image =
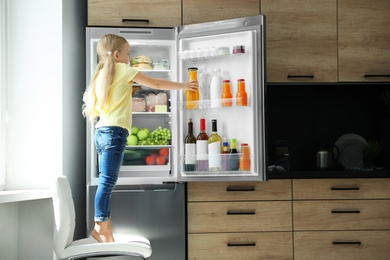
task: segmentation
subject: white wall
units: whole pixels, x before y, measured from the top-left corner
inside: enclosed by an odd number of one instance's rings
[[[63,174],[69,179],[75,201],[77,221],[75,238],[85,237],[85,122],[81,115],[81,100],[85,85],[85,32],[87,9],[87,0],[2,0],[7,2],[9,22],[8,43],[9,63],[8,67],[9,89],[9,123],[7,127],[7,171],[5,189],[36,189],[49,188],[54,177]],[[1,260],[5,254],[7,260],[28,259],[48,259],[47,256],[52,254],[52,211],[51,200],[39,200],[4,204],[0,204],[0,231],[3,235],[0,239]]]

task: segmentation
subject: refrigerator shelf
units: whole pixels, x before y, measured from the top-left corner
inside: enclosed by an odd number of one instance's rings
[[[181,60],[192,60],[213,59],[217,59],[224,58],[237,57],[247,55],[249,55],[249,51],[248,49],[243,53],[233,53],[232,48],[227,47],[225,48],[229,48],[229,53],[218,53],[218,49],[209,51],[199,50],[186,50],[179,52],[178,53],[179,56]]]
[[[190,101],[188,101],[178,102],[178,106],[179,110],[189,110],[186,108],[187,104],[191,106],[192,107],[198,107],[190,110],[199,109],[213,109],[211,108],[220,109],[227,109],[232,108],[236,109],[239,108],[243,108],[243,109],[251,106],[250,99],[248,96],[247,101],[247,106],[237,106],[236,103],[238,99],[234,98],[228,99],[220,99],[215,103],[220,103],[221,105],[216,107],[212,107],[211,104],[211,100]],[[232,106],[222,106],[222,103],[228,101],[226,100],[231,100],[232,104]]]

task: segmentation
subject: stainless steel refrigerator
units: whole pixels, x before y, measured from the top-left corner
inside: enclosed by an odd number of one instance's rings
[[[193,67],[202,68],[203,73],[207,69],[211,77],[213,71],[219,69],[223,79],[227,79],[231,81],[232,106],[212,105],[215,100],[205,99],[197,101],[195,109],[187,109],[186,95],[184,91],[155,91],[142,86],[133,85],[139,90],[133,94],[133,125],[153,132],[158,127],[169,129],[171,139],[168,144],[143,145],[139,139],[139,145],[127,145],[125,159],[120,171],[118,183],[112,197],[112,218],[115,235],[140,234],[150,238],[153,250],[151,260],[186,259],[186,198],[185,183],[191,181],[266,181],[265,104],[266,97],[265,84],[265,17],[261,15],[228,20],[169,28],[105,28],[87,27],[87,83],[90,78],[97,63],[96,44],[103,35],[110,33],[120,35],[127,39],[130,45],[130,57],[146,56],[154,62],[150,66],[142,67],[141,72],[151,76],[182,82],[188,81],[187,69]],[[239,146],[244,143],[248,144],[250,151],[250,170],[234,170],[226,169],[198,171],[187,171],[184,166],[186,158],[184,138],[187,134],[187,122],[192,119],[194,126],[194,136],[199,133],[199,122],[202,117],[206,122],[206,134],[211,135],[211,119],[217,119],[218,133],[224,140],[237,139],[238,157],[242,155]],[[93,228],[93,201],[98,178],[97,157],[93,141],[94,125],[88,122],[87,129],[87,218],[88,233]],[[245,79],[248,102],[246,106],[236,106],[237,79]],[[158,156],[163,149],[165,158],[162,162],[148,161],[146,157],[153,155]],[[220,155],[219,159],[223,161],[230,158],[226,155]],[[162,96],[162,104],[157,98]]]

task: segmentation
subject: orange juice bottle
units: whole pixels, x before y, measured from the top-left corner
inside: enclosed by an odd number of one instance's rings
[[[223,80],[223,84],[222,101],[222,106],[232,106],[232,96],[230,88],[230,80]]]
[[[250,156],[248,144],[244,143],[242,144],[241,145],[241,155],[239,159],[239,170],[242,171],[250,171]]]
[[[189,109],[194,109],[198,108],[199,94],[199,93],[198,89],[194,90],[186,90],[186,108]],[[194,67],[190,67],[189,69],[188,67],[188,81],[198,81],[197,78],[197,74],[198,68]]]
[[[238,79],[238,90],[236,94],[236,102],[237,106],[247,106],[247,94],[245,88],[245,80],[243,79]]]

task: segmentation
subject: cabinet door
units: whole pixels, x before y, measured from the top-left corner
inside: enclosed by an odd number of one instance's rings
[[[266,16],[266,35],[267,57],[267,82],[337,82],[337,0],[261,0],[261,6],[262,13]]]
[[[338,13],[339,67],[339,81],[390,81],[390,35],[389,31],[390,23],[390,1],[386,0],[374,0],[370,1],[364,0],[338,0]]]
[[[183,0],[183,25],[207,22],[221,20],[244,17],[249,16],[260,15],[260,0],[243,0],[239,1],[235,0],[216,0],[212,1],[206,0]]]
[[[116,26],[139,27],[172,27],[181,25],[181,0],[150,0],[146,1],[128,0],[114,0],[110,1],[96,0],[88,0],[88,26]]]

